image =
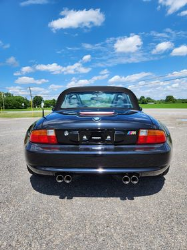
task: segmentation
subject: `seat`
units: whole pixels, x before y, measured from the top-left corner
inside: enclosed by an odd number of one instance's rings
[[[73,107],[78,107],[79,106],[79,102],[76,96],[71,96],[73,97],[70,97],[69,101],[69,105]]]

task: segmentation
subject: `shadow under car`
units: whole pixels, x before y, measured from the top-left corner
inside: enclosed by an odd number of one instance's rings
[[[72,179],[74,180],[69,184],[63,183],[57,183],[54,177],[50,176],[42,176],[32,175],[30,179],[31,184],[34,190],[38,192],[43,194],[50,195],[59,196],[60,199],[72,199],[75,197],[101,198],[119,197],[122,200],[134,200],[134,198],[144,196],[149,196],[157,193],[164,187],[165,178],[161,176],[153,177],[144,177],[140,179],[139,183],[135,185],[131,184],[127,185],[124,185],[121,180],[117,180],[110,175],[82,175],[77,177]]]

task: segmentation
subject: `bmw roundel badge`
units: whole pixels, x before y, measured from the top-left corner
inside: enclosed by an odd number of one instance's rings
[[[98,122],[102,119],[99,117],[94,117],[92,120],[96,122]]]

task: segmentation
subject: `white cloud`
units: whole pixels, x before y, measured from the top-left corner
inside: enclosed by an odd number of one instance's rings
[[[90,28],[93,26],[102,26],[100,25],[104,22],[105,18],[104,14],[100,12],[100,9],[93,9],[85,10],[87,9],[75,11],[77,10],[71,10],[65,9],[59,14],[64,17],[58,19],[51,22],[50,22],[48,26],[54,31],[61,29],[74,28]]]
[[[81,63],[76,63],[74,64],[66,67],[65,66],[63,70],[64,74],[70,74],[83,73],[87,73],[92,69],[90,68],[83,67]]]
[[[46,71],[50,72],[54,74],[60,74],[62,71],[63,67],[61,66],[56,63],[54,63],[50,64],[44,65],[46,64],[40,64],[35,66],[35,69],[39,71]]]
[[[83,86],[87,85],[92,84],[99,80],[103,80],[107,78],[108,78],[108,74],[104,75],[95,76],[90,79],[84,79],[78,80],[75,78],[72,79],[71,82],[70,81],[67,85],[68,89],[70,87],[76,87]]]
[[[186,98],[187,88],[187,69],[184,69],[179,71],[175,71],[171,73],[169,73],[164,76],[154,76],[150,78],[137,81],[132,84],[128,83],[126,83],[126,86],[130,89],[132,89],[135,94],[139,97],[143,95],[147,97],[149,96],[157,100],[158,99],[164,99],[168,95],[172,95],[176,97],[177,98]],[[118,84],[119,83],[114,83],[111,85],[117,86]]]
[[[171,85],[173,88],[178,88],[179,87],[179,83],[176,83]]]
[[[172,95],[176,97],[177,98],[186,98],[187,87],[187,83],[186,79],[179,79],[177,80],[172,80],[168,82],[161,81],[157,80],[157,81],[146,82],[146,84],[144,85],[137,84],[128,86],[128,88],[133,90],[133,91],[137,96],[138,97],[143,96],[141,95],[148,97],[148,96],[152,98],[157,100],[160,99],[166,99],[164,98],[168,95]]]
[[[186,5],[187,5],[187,0],[159,0],[159,4],[167,7],[167,14],[171,14],[177,11]]]
[[[29,66],[24,66],[26,67],[22,67],[21,70],[14,73],[15,76],[24,75],[25,74],[34,72],[34,68]]]
[[[52,90],[57,90],[63,87],[62,85],[57,85],[53,84],[49,86],[49,89]]]
[[[84,67],[81,62],[80,62],[75,63],[75,64],[64,67],[57,64],[56,63],[44,65],[45,64],[36,65],[35,68],[36,70],[43,71],[48,71],[52,73],[53,74],[62,74],[60,73],[69,74],[86,73],[87,73],[92,69],[90,68]],[[88,60],[88,58],[87,56],[86,60]],[[91,57],[89,57],[90,61],[91,59]],[[85,62],[85,58],[84,61]]]
[[[50,94],[50,90],[46,89],[47,88],[37,87],[32,87],[31,90],[32,90],[32,94],[33,96],[37,95],[38,97],[38,95],[43,97],[45,99],[52,99]],[[29,97],[30,99],[30,96]]]
[[[28,98],[29,100],[30,98],[29,89],[27,88],[22,87],[18,86],[12,86],[10,87],[6,87],[7,91],[15,95],[23,96]],[[52,100],[51,95],[50,95],[49,96],[50,91],[50,90],[44,88],[38,87],[33,87],[31,88],[33,97],[34,95],[38,95],[49,98],[48,95],[49,97],[50,96],[50,100],[51,98]]]
[[[87,62],[91,61],[91,55],[85,55],[82,59],[83,62]]]
[[[19,77],[15,82],[15,83],[20,84],[40,84],[48,82],[49,81],[45,79],[41,79],[37,80],[31,77]]]
[[[24,1],[19,4],[22,6],[26,6],[34,4],[46,4],[50,1],[46,0],[26,0],[28,1]]]
[[[163,53],[168,50],[172,49],[174,45],[172,44],[174,43],[167,41],[169,42],[163,42],[156,45],[155,49],[152,50],[152,54],[159,54]]]
[[[103,70],[99,72],[101,73],[99,74],[104,75],[102,74],[106,75],[104,74],[109,74],[109,71],[106,69]]]
[[[24,95],[22,96],[29,94],[28,90],[23,88],[19,86],[13,86],[9,87],[6,87],[6,88],[8,91],[9,92],[15,95],[22,95],[20,96]]]
[[[174,49],[173,50],[171,53],[172,56],[186,56],[187,54],[187,46],[185,45],[183,45],[179,47]]]
[[[6,64],[13,67],[18,67],[19,66],[19,62],[17,61],[15,57],[11,56],[13,57],[11,57],[6,60]]]
[[[82,43],[82,47],[85,49],[91,50],[95,48],[96,47],[91,44],[86,43]]]
[[[83,43],[81,44],[83,49],[87,50],[96,51],[100,51],[98,50],[103,51],[105,48],[106,50],[105,44],[104,43],[106,42],[101,42],[102,43],[91,44],[87,43]],[[106,41],[107,44],[107,39]]]
[[[50,92],[50,91],[44,88],[38,87],[33,87],[31,88],[33,93],[39,95],[41,93],[46,94]]]
[[[58,63],[46,64],[40,64],[32,66],[26,66],[21,68],[21,70],[14,73],[15,76],[23,75],[34,72],[35,71],[45,71],[49,72],[53,74],[62,74],[60,73],[67,74],[71,74],[84,73],[88,73],[91,69],[92,68],[84,67],[83,64],[84,63],[91,61],[91,55],[85,55],[81,60],[76,63],[75,63],[72,65],[64,66],[66,67],[56,64]]]
[[[99,80],[103,80],[107,78],[108,78],[108,74],[104,74],[106,75],[101,75],[92,77],[90,81],[90,83],[94,83],[94,82]]]
[[[45,64],[36,65],[36,70],[41,71],[48,71],[53,74],[62,74],[60,73],[69,74],[86,73],[87,73],[92,69],[90,68],[83,67],[81,63],[79,62],[72,65],[66,66],[68,67],[63,67],[55,63],[51,64],[43,65]]]
[[[132,35],[129,37],[121,38],[120,37],[114,45],[114,48],[116,52],[120,52],[124,53],[135,52],[139,49],[140,49],[140,48],[143,43],[139,35]]]
[[[0,39],[0,48],[6,49],[10,47],[10,44],[4,44]]]
[[[186,69],[179,71],[175,71],[167,75],[167,77],[186,77],[187,75],[187,69]]]
[[[157,50],[162,51],[172,45],[172,43],[176,43],[180,40],[187,40],[187,31],[178,30],[178,31],[167,28],[160,33],[153,31],[146,33],[144,32],[136,35],[141,38],[141,41],[147,41],[149,37],[149,43],[147,43],[134,53],[114,53],[114,45],[116,46],[118,40],[122,39],[122,37],[111,37],[99,43],[94,44],[82,43],[82,48],[89,53],[94,55],[94,62],[91,67],[110,67],[115,65],[124,64],[136,63],[155,60],[159,60],[169,55],[166,53],[162,54],[160,53],[155,57],[151,52],[150,54],[150,49],[155,49],[154,45],[155,46],[162,42],[167,41],[171,43],[162,44],[162,47],[158,46]],[[134,50],[130,43],[129,48]],[[129,35],[128,38],[134,35]],[[135,45],[135,51],[137,48]],[[163,44],[165,46],[163,49]],[[125,47],[125,51],[127,51],[126,49]]]
[[[153,74],[149,72],[142,72],[140,73],[134,74],[126,76],[124,77],[123,75],[122,77],[117,75],[111,78],[111,80],[110,78],[108,82],[110,83],[123,82],[123,83],[128,82],[134,82],[139,80],[147,76],[149,76]]]
[[[71,82],[70,81],[67,85],[67,88],[74,87],[84,86],[89,84],[89,80],[83,79],[84,80],[80,80],[72,79]]]
[[[92,51],[92,53],[97,54],[94,58],[94,62],[93,67],[108,67],[120,64],[124,64],[131,63],[146,61],[151,60],[150,58],[150,54],[147,53],[147,50],[144,51],[144,49],[139,50],[134,53],[115,53],[114,50],[114,46],[117,42],[119,40],[123,38],[119,37],[111,37],[102,42],[95,44],[88,44],[82,43],[82,46],[85,50]],[[134,51],[134,47],[132,49],[129,44],[130,49],[127,50],[133,51],[132,50]],[[136,50],[138,46],[135,49]],[[131,37],[133,36],[132,34]]]
[[[177,15],[181,16],[186,16],[187,14],[187,10],[183,11]]]

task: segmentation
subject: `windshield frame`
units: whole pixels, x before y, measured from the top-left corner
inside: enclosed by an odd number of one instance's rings
[[[136,97],[132,91],[128,89],[122,87],[118,87],[112,86],[113,87],[105,86],[98,86],[100,87],[93,86],[95,87],[79,87],[71,88],[67,89],[60,94],[57,100],[56,107],[55,105],[54,111],[73,110],[78,110],[82,109],[87,110],[113,110],[117,109],[124,110],[136,110],[140,111],[141,109],[138,103],[138,101]],[[86,107],[82,106],[78,107],[71,108],[73,107],[67,108],[61,108],[61,106],[64,101],[67,94],[74,93],[82,93],[84,92],[88,93],[89,92],[95,92],[114,93],[118,94],[117,93],[121,94],[123,93],[128,95],[133,107],[134,108],[116,107]]]

